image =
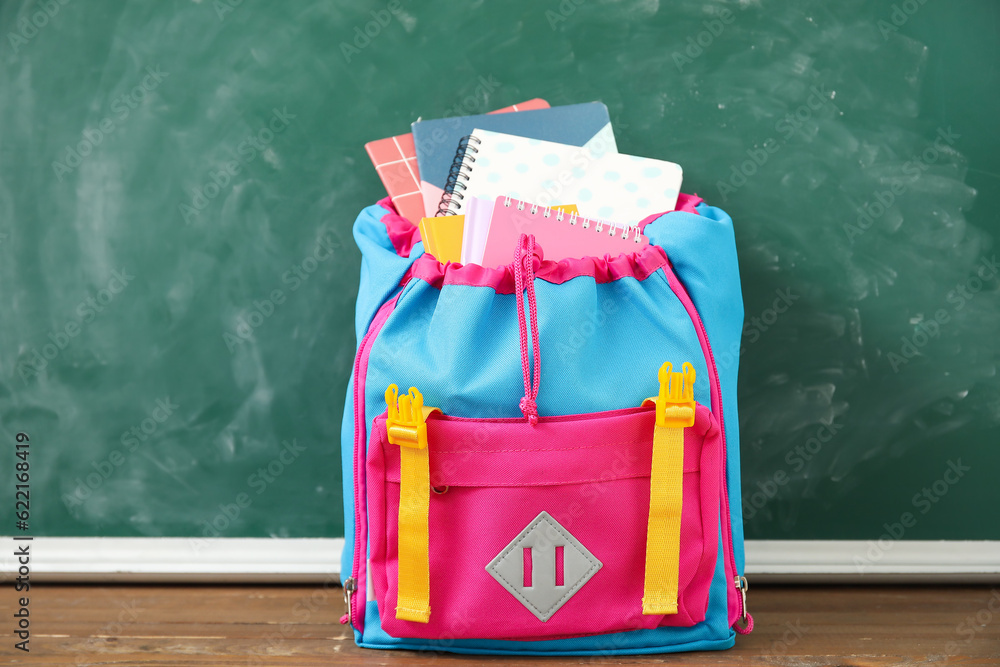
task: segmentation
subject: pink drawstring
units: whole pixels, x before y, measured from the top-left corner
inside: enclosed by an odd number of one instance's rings
[[[534,285],[534,252],[535,240],[533,235],[520,234],[514,257],[514,273],[521,351],[525,395],[520,402],[520,408],[525,417],[532,426],[536,425],[539,419],[536,401],[540,382],[540,351],[537,318],[537,309]],[[534,364],[533,382],[530,376],[527,334],[528,325],[525,321],[523,292],[527,289]]]
[[[751,633],[754,627],[754,622],[753,618],[749,613],[745,613],[745,619],[740,619],[733,627],[736,632],[742,635],[747,635]],[[740,620],[743,620],[743,625],[740,624]]]

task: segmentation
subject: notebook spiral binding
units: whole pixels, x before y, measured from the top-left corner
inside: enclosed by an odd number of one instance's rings
[[[631,234],[634,243],[640,243],[642,239],[642,232],[640,227],[636,225],[622,225],[606,220],[586,218],[576,213],[566,213],[560,210],[514,199],[510,197],[505,197],[503,202],[504,206],[509,208],[513,202],[519,212],[525,210],[526,206],[530,206],[529,214],[536,215],[539,211],[544,218],[554,217],[556,221],[561,222],[566,221],[572,226],[579,224],[582,229],[588,229],[593,224],[597,233],[603,233],[606,225],[608,235],[614,237],[619,235],[616,230],[621,229],[620,239],[627,240]]]
[[[472,169],[472,165],[475,161],[475,155],[478,151],[477,147],[482,141],[471,133],[462,138],[459,142],[453,163],[448,176],[436,216],[447,216],[457,214],[458,207],[464,197],[461,191],[466,189],[465,181],[469,180],[469,173]]]

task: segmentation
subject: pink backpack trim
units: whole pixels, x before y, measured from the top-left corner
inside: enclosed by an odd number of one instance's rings
[[[597,283],[608,283],[630,276],[642,281],[670,263],[662,248],[650,245],[640,252],[628,255],[622,254],[617,257],[566,259],[557,262],[535,258],[534,277],[553,284],[560,284],[581,276],[592,276]],[[424,254],[415,261],[402,280],[403,284],[410,278],[418,278],[439,289],[445,285],[460,285],[492,288],[498,294],[512,294],[516,293],[514,268],[513,264],[493,269],[472,264],[466,265],[452,263],[442,264],[432,256]]]
[[[389,197],[385,197],[377,203],[388,212],[381,218],[386,227],[389,238],[397,254],[402,257],[409,257],[413,247],[421,240],[419,230],[416,224],[400,215]],[[701,197],[681,193],[678,198],[677,205],[675,210],[688,212],[697,214],[696,206],[703,201]],[[639,223],[640,228],[659,217],[662,213],[657,213],[649,216]]]

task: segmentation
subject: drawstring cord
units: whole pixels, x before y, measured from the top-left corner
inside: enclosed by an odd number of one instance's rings
[[[540,351],[537,318],[537,309],[534,285],[534,256],[535,240],[533,235],[520,234],[514,257],[514,273],[521,351],[522,366],[525,394],[520,403],[520,409],[529,423],[534,427],[539,419],[536,401],[540,382]],[[530,372],[527,332],[530,323],[534,372],[533,379]],[[525,321],[524,298],[523,293],[526,288],[528,297],[529,322]]]

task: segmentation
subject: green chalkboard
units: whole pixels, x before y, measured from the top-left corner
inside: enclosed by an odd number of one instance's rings
[[[1000,7],[993,1],[820,0],[436,2],[93,1],[0,3],[0,440],[0,484],[13,484],[14,436],[22,430],[31,436],[31,533],[70,536],[342,536],[339,439],[344,394],[354,352],[353,307],[361,263],[349,229],[358,211],[384,195],[363,143],[406,131],[414,119],[490,110],[539,96],[556,105],[603,99],[610,109],[620,150],[682,163],[686,188],[731,212],[736,222],[747,317],[743,349],[716,352],[741,359],[740,405],[747,535],[754,538],[873,538],[908,510],[917,517],[906,538],[1000,538],[1000,524],[978,519],[980,508],[996,504],[992,473],[1000,467],[1000,294],[993,266],[1000,205],[1000,43],[996,38]],[[10,503],[0,512],[1,532],[14,530]]]

